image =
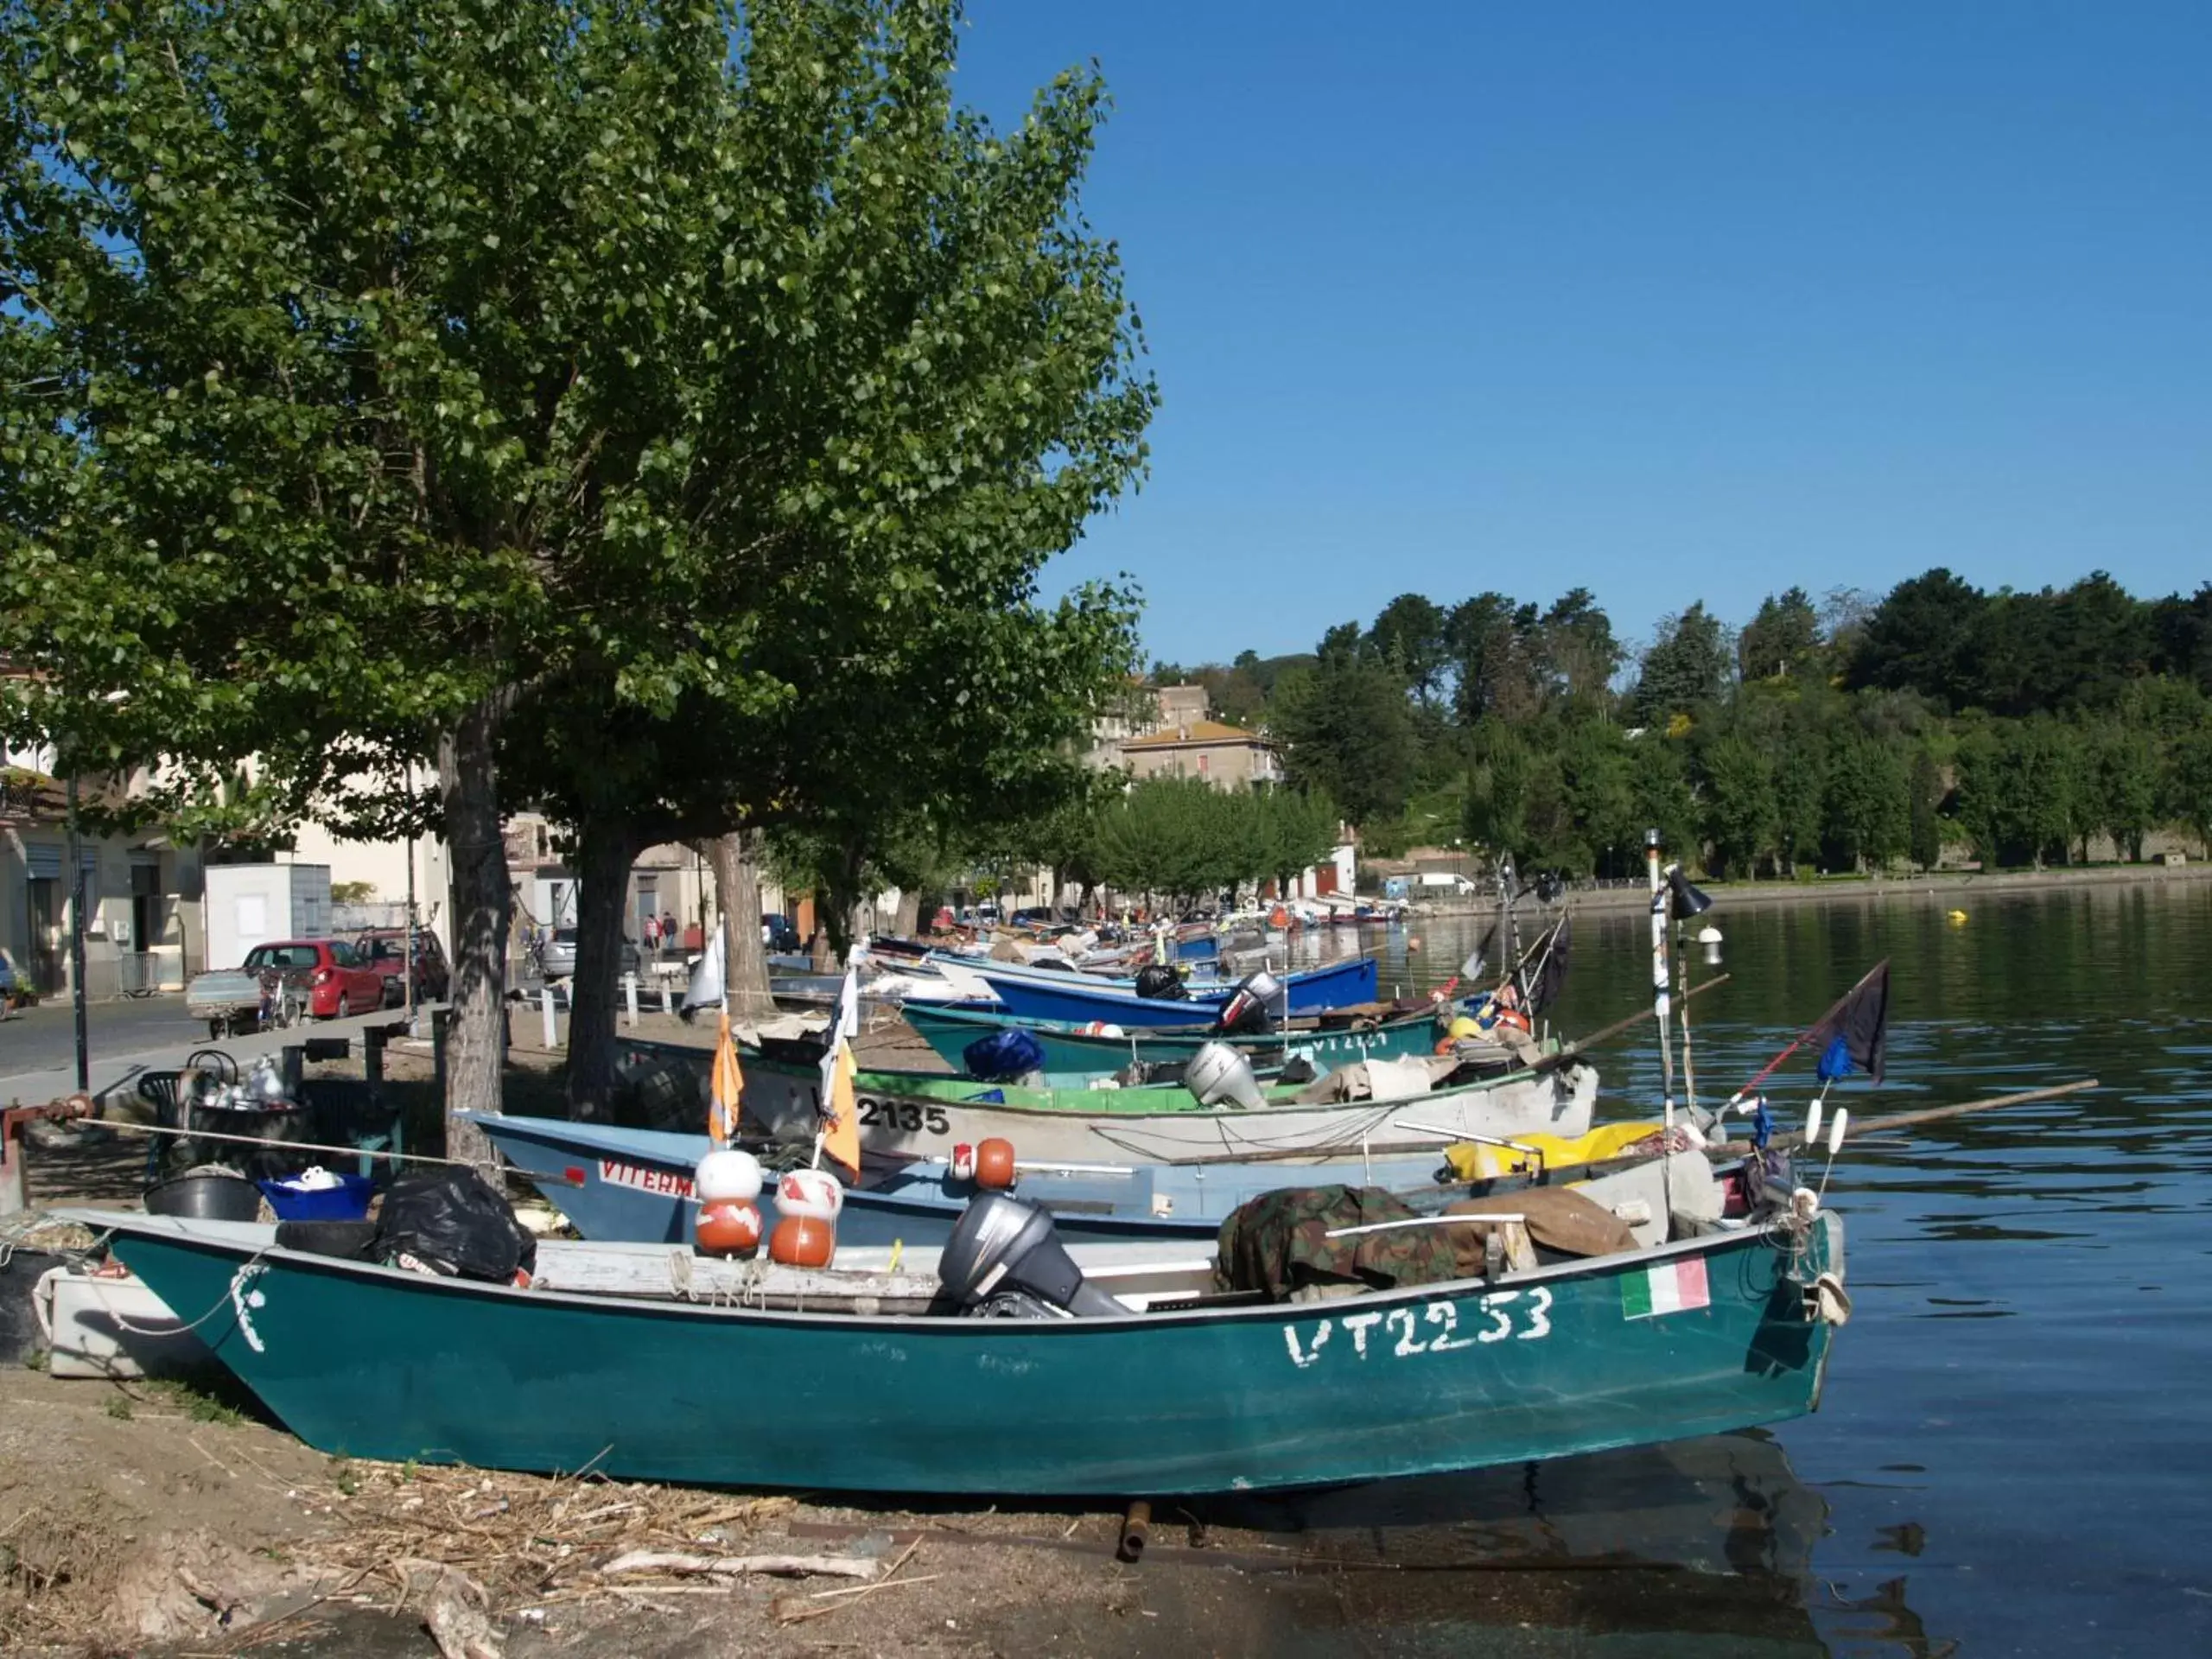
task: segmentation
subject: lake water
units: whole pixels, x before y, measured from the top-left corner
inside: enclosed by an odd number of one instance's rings
[[[1929,1656],[2212,1653],[2212,883],[2186,881],[1973,898],[1962,925],[1946,920],[1950,899],[1715,908],[1731,980],[1692,1004],[1697,1071],[1705,1099],[1732,1091],[1879,957],[1891,961],[1889,1078],[1879,1089],[1856,1079],[1831,1096],[1858,1119],[2095,1076],[2095,1092],[1855,1142],[1836,1163],[1828,1198],[1847,1217],[1854,1319],[1838,1338],[1821,1413],[1759,1435],[1262,1506],[1246,1520],[1303,1534],[1310,1551],[1421,1573],[1351,1573],[1327,1602],[1287,1604],[1282,1649],[1313,1652]],[[1570,1034],[1601,1027],[1649,1000],[1648,922],[1640,913],[1580,916],[1573,967],[1557,1021]],[[1382,940],[1383,986],[1427,984],[1452,971],[1484,924],[1436,918]],[[1600,1061],[1614,1115],[1658,1100],[1658,1052],[1648,1022],[1607,1046]],[[1798,1121],[1815,1086],[1803,1054],[1766,1085],[1779,1116]]]

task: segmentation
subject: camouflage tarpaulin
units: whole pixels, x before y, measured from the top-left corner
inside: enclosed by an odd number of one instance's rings
[[[1216,1285],[1223,1290],[1262,1291],[1271,1300],[1287,1300],[1300,1291],[1385,1289],[1404,1284],[1447,1281],[1458,1276],[1447,1229],[1414,1227],[1332,1239],[1325,1235],[1335,1229],[1414,1217],[1414,1211],[1381,1189],[1327,1185],[1281,1189],[1249,1200],[1224,1219],[1217,1236]]]

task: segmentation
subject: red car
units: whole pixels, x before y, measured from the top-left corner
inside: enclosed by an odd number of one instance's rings
[[[339,1018],[379,1010],[385,1004],[384,974],[351,943],[335,940],[300,940],[259,944],[249,951],[243,968],[251,975],[274,969],[281,973],[288,987],[297,985],[305,995],[307,1012],[315,1018]]]

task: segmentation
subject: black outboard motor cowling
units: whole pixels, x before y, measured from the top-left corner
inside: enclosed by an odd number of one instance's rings
[[[1143,967],[1135,976],[1135,989],[1138,997],[1151,1000],[1187,1000],[1189,994],[1180,976],[1173,967],[1160,963]]]
[[[1107,1292],[1089,1283],[1058,1239],[1051,1217],[1039,1207],[997,1192],[984,1192],[972,1200],[956,1224],[940,1255],[938,1271],[942,1290],[968,1313],[978,1315],[1119,1317],[1128,1311]],[[1043,1304],[1036,1313],[1023,1304]]]
[[[1242,980],[1228,1000],[1215,1028],[1224,1034],[1264,1035],[1274,1030],[1275,1016],[1287,1013],[1287,998],[1282,983],[1264,968]]]

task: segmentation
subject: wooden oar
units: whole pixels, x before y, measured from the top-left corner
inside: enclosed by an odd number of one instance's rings
[[[1850,1138],[1854,1141],[1871,1135],[1980,1111],[2002,1109],[2058,1098],[2099,1087],[2098,1079],[2091,1078],[2045,1088],[1857,1121],[1851,1125]],[[1740,1155],[1752,1149],[1747,1141],[1731,1141],[1707,1147],[1715,1156]],[[1786,1147],[1804,1143],[1802,1130],[1774,1135],[1770,1146]]]

